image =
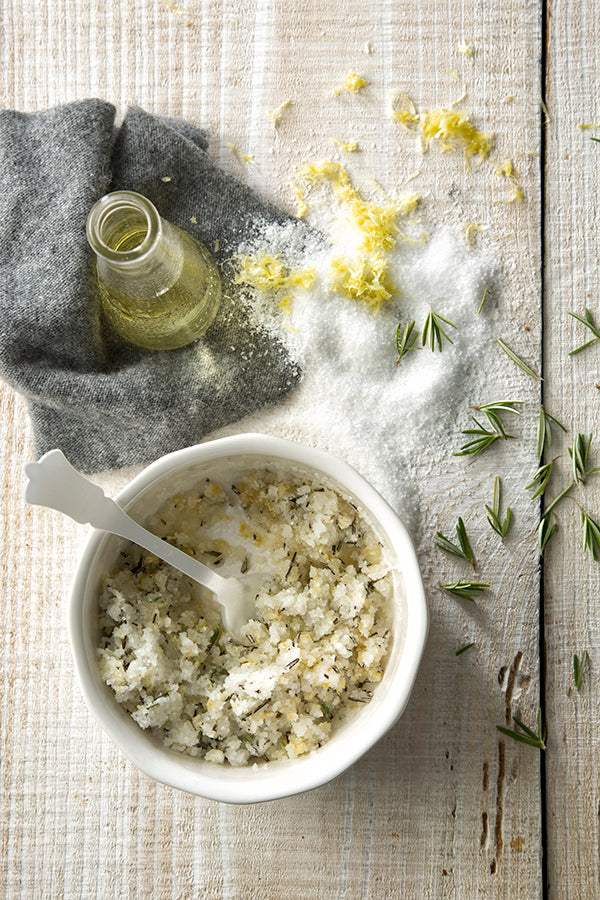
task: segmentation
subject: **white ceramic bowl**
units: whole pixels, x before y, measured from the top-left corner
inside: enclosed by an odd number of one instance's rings
[[[160,782],[210,799],[235,803],[248,803],[275,799],[315,788],[338,776],[374,745],[395,723],[408,701],[426,641],[428,619],[423,587],[416,557],[409,534],[390,506],[351,466],[328,453],[274,437],[256,434],[243,434],[194,446],[166,455],[142,471],[117,497],[118,502],[139,522],[157,510],[168,497],[181,490],[192,488],[201,477],[230,466],[232,472],[244,464],[294,468],[299,466],[353,498],[387,544],[391,559],[397,561],[392,643],[384,675],[371,700],[322,747],[299,759],[242,767],[232,767],[210,763],[168,749],[148,732],[141,729],[116,701],[110,689],[100,679],[96,661],[97,611],[103,573],[113,568],[125,541],[95,530],[84,547],[72,585],[68,610],[68,627],[77,675],[87,704],[105,732],[139,769]]]

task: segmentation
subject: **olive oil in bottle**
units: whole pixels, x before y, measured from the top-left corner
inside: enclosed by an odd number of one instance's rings
[[[115,330],[128,341],[147,349],[166,350],[183,346],[197,339],[209,327],[217,312],[221,297],[221,278],[215,263],[207,249],[190,235],[161,218],[153,204],[143,196],[133,192],[121,191],[109,194],[99,200],[90,213],[87,223],[88,240],[96,255],[96,280],[104,315]]]

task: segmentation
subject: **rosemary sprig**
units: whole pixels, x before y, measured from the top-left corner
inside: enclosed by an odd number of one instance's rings
[[[575,653],[573,659],[574,683],[577,690],[579,690],[583,672],[587,662],[587,651],[583,651],[580,659]]]
[[[441,584],[441,587],[458,597],[474,601],[476,594],[481,592],[487,588],[489,588],[489,584],[485,583],[462,582],[458,581],[450,584]]]
[[[581,511],[583,531],[583,551],[589,550],[594,561],[600,560],[600,525],[582,509]]]
[[[396,347],[398,354],[396,365],[399,365],[402,358],[409,350],[421,349],[415,345],[419,337],[419,332],[415,330],[415,321],[407,324],[401,332],[402,323],[398,324],[396,332]]]
[[[546,489],[555,460],[550,461],[550,462],[540,466],[537,470],[531,482],[526,486],[526,490],[535,488],[532,498],[533,499],[543,495]]]
[[[480,304],[478,310],[478,314],[480,314],[483,308],[485,302],[490,292],[488,288],[485,288]]]
[[[475,569],[476,564],[475,559],[467,534],[463,519],[459,516],[456,528],[459,544],[459,546],[448,539],[439,531],[436,534],[436,546],[440,549],[449,554],[465,560],[470,561]]]
[[[507,436],[501,414],[507,412],[517,415],[521,415],[520,410],[513,408],[517,405],[521,405],[524,401],[497,401],[479,406],[471,406],[471,409],[478,411],[483,412],[491,425],[497,431],[506,439]]]
[[[512,717],[516,727],[513,729],[509,729],[502,726],[496,726],[499,731],[515,740],[542,750],[546,750],[547,729],[543,726],[541,709],[539,707],[537,717],[537,734],[514,716]]]
[[[588,475],[600,470],[598,467],[587,469],[587,463],[589,451],[593,436],[591,433],[587,439],[583,434],[579,433],[576,438],[572,448],[567,448],[572,461],[574,479],[575,483],[579,482],[584,483]]]
[[[497,342],[507,355],[512,359],[515,364],[531,377],[539,381],[543,380],[526,362],[501,339],[497,339]]]
[[[472,421],[476,424],[477,428],[464,429],[461,433],[467,436],[474,436],[471,440],[466,443],[457,451],[453,455],[458,456],[473,455],[477,455],[497,441],[501,439],[507,439],[512,436],[506,434],[504,430],[498,430],[493,424],[491,420],[492,430],[488,429],[483,425],[473,416],[471,416]]]
[[[424,348],[427,344],[433,352],[436,347],[436,341],[440,352],[443,350],[443,338],[453,345],[453,342],[440,323],[442,322],[456,329],[457,326],[439,314],[431,310],[428,315],[423,327],[422,342]]]
[[[471,642],[466,644],[460,648],[456,651],[455,655],[458,656],[465,652],[469,649],[474,646],[474,642]]]
[[[558,527],[554,514],[550,514],[550,515],[541,519],[537,532],[539,555],[543,555],[545,549],[548,543],[555,533]]]
[[[571,351],[570,351],[569,355],[573,355],[581,351],[592,344],[600,341],[600,332],[594,322],[589,309],[585,307],[585,315],[583,316],[570,311],[568,314],[584,325],[594,336],[593,338]]]
[[[500,518],[500,500],[501,484],[500,477],[496,476],[494,484],[494,488],[492,506],[485,505],[488,513],[487,519],[491,527],[500,537],[502,541],[509,531],[512,515],[511,507],[507,507],[504,522]]]
[[[537,429],[537,456],[541,459],[546,445],[550,446],[552,442],[552,438],[550,422],[554,422],[558,426],[566,433],[567,431],[566,427],[553,416],[546,411],[543,405],[540,408]]]

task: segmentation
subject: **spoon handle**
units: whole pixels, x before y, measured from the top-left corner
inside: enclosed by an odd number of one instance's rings
[[[134,521],[116,502],[105,495],[101,488],[84,477],[73,468],[59,449],[47,452],[37,463],[25,463],[24,470],[29,480],[24,494],[26,502],[51,508],[63,513],[81,524],[88,523],[98,529],[129,539],[173,566],[215,593],[222,592],[229,585],[229,580],[224,578],[202,563],[153,534]]]

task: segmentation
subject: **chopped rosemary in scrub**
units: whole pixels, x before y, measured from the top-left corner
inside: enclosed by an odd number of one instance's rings
[[[119,568],[107,575],[100,599],[98,660],[101,676],[140,727],[147,728],[170,748],[213,762],[241,766],[257,762],[295,758],[318,748],[357,710],[369,701],[383,674],[390,637],[393,576],[382,542],[355,504],[333,488],[300,475],[259,469],[245,471],[232,481],[205,479],[196,490],[173,497],[147,522],[149,529],[227,575],[263,571],[266,583],[256,598],[256,615],[237,638],[225,632],[209,593],[158,559],[131,547]]]

